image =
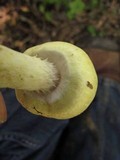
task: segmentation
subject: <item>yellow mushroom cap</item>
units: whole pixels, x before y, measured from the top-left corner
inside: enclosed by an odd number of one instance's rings
[[[90,59],[86,53],[83,50],[76,46],[66,42],[62,42],[56,41],[58,42],[48,42],[31,48],[25,51],[25,54],[32,56],[40,57],[40,59],[47,59],[47,61],[53,63],[57,70],[59,74],[59,82],[56,87],[52,90],[46,93],[43,93],[36,91],[16,90],[16,95],[18,100],[26,109],[34,114],[35,114],[58,119],[66,119],[71,118],[83,112],[90,104],[94,98],[96,93],[98,82],[96,72],[92,63]],[[33,65],[34,68],[34,64],[30,64]]]

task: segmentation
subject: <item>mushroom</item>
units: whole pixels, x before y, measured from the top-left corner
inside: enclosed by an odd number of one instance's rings
[[[1,45],[0,48],[0,88],[6,87],[15,89],[16,96],[19,102],[29,111],[34,114],[35,114],[58,119],[66,119],[71,118],[78,115],[84,111],[90,104],[94,98],[96,93],[97,87],[97,77],[96,72],[92,63],[87,54],[83,50],[76,46],[72,44],[66,42],[62,42],[56,41],[58,42],[48,42],[28,49],[22,54],[19,52],[13,50]]]

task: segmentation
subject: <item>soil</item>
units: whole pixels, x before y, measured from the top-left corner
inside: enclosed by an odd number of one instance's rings
[[[65,9],[57,9],[54,5],[50,11],[53,15],[51,20],[46,20],[43,14],[39,11],[38,7],[38,3],[41,0],[34,0],[36,1],[28,0],[20,0],[22,1],[16,0],[17,1],[11,0],[8,2],[1,0],[0,3],[0,43],[14,49],[22,52],[28,48],[48,41],[66,41],[78,45],[82,46],[86,40],[92,36],[95,37],[100,37],[114,39],[119,43],[120,35],[120,6],[118,0],[113,0],[109,1],[101,0],[103,7],[94,8],[93,10],[86,10],[78,15],[72,20],[68,19],[66,15]],[[87,30],[91,25],[95,30],[94,32]]]

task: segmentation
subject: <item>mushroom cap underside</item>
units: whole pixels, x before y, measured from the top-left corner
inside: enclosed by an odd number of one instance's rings
[[[96,93],[97,88],[97,84],[98,82],[96,72],[92,63],[87,54],[81,49],[77,47],[76,46],[66,42],[48,42],[31,48],[25,51],[25,54],[32,56],[40,57],[42,59],[47,59],[47,61],[53,63],[57,69],[60,75],[60,79],[59,83],[54,90],[51,91],[46,93],[42,93],[38,91],[34,91],[16,90],[16,95],[18,100],[26,109],[34,114],[41,115],[47,117],[59,119],[66,119],[71,118],[83,112],[90,104],[94,98]],[[33,65],[34,68],[34,64],[30,64]]]

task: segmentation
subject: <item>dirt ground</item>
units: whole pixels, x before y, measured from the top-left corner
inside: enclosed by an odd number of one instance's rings
[[[77,45],[85,42],[90,36],[105,37],[115,39],[119,44],[120,40],[120,2],[116,0],[101,0],[103,7],[94,8],[93,10],[86,10],[78,15],[72,20],[68,19],[65,12],[64,8],[58,10],[53,6],[51,10],[50,10],[53,16],[51,21],[47,21],[44,16],[38,9],[38,3],[40,0],[31,1],[33,0],[20,0],[22,1],[16,0],[11,0],[7,1],[1,0],[0,3],[0,44],[2,44],[22,52],[26,49],[32,46],[43,43],[49,41],[55,41],[57,40],[70,42]]]

